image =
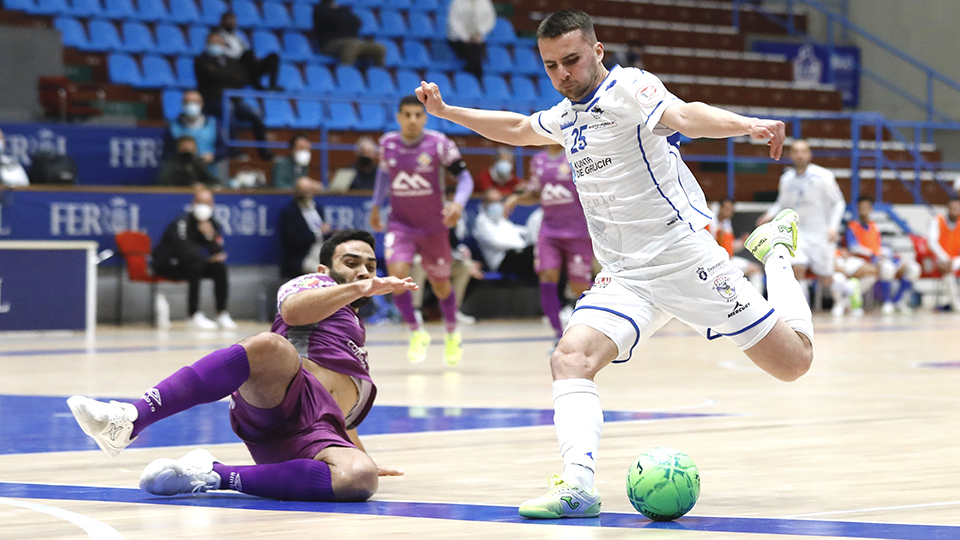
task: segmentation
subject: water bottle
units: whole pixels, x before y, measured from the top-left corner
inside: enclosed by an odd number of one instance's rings
[[[171,327],[170,316],[170,306],[166,297],[162,292],[158,292],[155,299],[156,323],[158,328],[163,329],[168,329]]]

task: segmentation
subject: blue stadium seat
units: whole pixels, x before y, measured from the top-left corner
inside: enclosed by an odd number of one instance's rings
[[[312,92],[322,94],[333,94],[335,90],[335,86],[333,78],[328,68],[320,65],[306,65],[307,88]]]
[[[445,39],[436,39],[431,42],[431,55],[432,59],[431,66],[436,69],[441,69],[449,71],[458,71],[464,69],[465,63],[457,57]]]
[[[353,130],[357,127],[358,119],[353,103],[349,102],[336,102],[334,103],[326,103],[324,121],[328,129],[338,131]]]
[[[183,34],[179,27],[171,24],[160,24],[156,26],[156,38],[157,45],[155,51],[161,54],[173,56],[177,55],[188,54],[190,51]]]
[[[380,14],[381,31],[379,35],[394,38],[398,38],[406,36],[409,32],[406,21],[400,13],[392,9],[381,9]],[[59,1],[57,0],[48,0],[51,1]]]
[[[356,129],[360,131],[383,131],[387,122],[387,117],[383,104],[364,102],[358,104],[359,112],[359,117]]]
[[[283,51],[280,56],[286,61],[299,62],[304,62],[313,61],[315,58],[310,42],[304,35],[299,32],[293,31],[286,31],[283,36]]]
[[[414,38],[425,40],[435,38],[437,34],[437,29],[432,20],[425,12],[411,12],[409,16],[409,35]]]
[[[188,33],[189,39],[189,50],[192,55],[199,55],[206,49],[206,40],[211,30],[209,27],[201,25],[194,25],[189,27]]]
[[[480,84],[475,75],[465,72],[457,72],[454,76],[455,93],[454,94],[458,102],[466,104],[477,105],[483,102],[483,93]]]
[[[105,8],[103,14],[108,19],[118,20],[135,19],[135,12],[131,0],[105,0]],[[91,31],[91,38],[96,39],[93,35]]]
[[[553,86],[549,78],[544,75],[544,76],[537,78],[537,84],[540,95],[538,102],[538,109],[543,110],[547,109],[555,105],[561,101],[563,97]]]
[[[177,57],[176,63],[177,77],[177,86],[188,89],[197,89],[197,83],[195,78],[194,63],[193,58],[186,56]]]
[[[278,54],[282,52],[282,48],[276,35],[271,30],[254,30],[253,35],[252,48],[257,57],[262,58],[274,53]]]
[[[255,28],[263,26],[263,19],[259,9],[251,0],[235,0],[232,5],[235,16],[236,14],[237,26],[241,28]]]
[[[226,4],[223,0],[201,0],[201,17],[200,22],[208,26],[218,26],[223,13],[229,10]]]
[[[284,4],[277,1],[269,1],[263,3],[263,24],[266,28],[275,29],[282,29],[291,28],[294,26],[286,7]]]
[[[64,46],[74,47],[81,50],[90,50],[90,45],[89,40],[81,22],[79,20],[68,17],[59,17],[54,20],[54,27],[60,31],[62,42]]]
[[[292,7],[293,17],[293,24],[295,28],[305,31],[312,31],[313,25],[312,13],[313,11],[313,5],[308,3],[303,3],[295,1]]]
[[[434,12],[438,11],[440,4],[439,0],[413,0],[411,7],[411,11]]]
[[[398,93],[401,97],[415,93],[415,89],[419,87],[422,79],[415,71],[401,69],[396,71],[396,76]]]
[[[493,74],[485,74],[482,79],[484,94],[484,103],[489,103],[495,106],[502,107],[510,105],[511,99],[511,94],[508,86],[505,80],[502,76]]]
[[[486,40],[488,44],[505,45],[510,45],[514,44],[517,38],[514,28],[509,19],[502,17],[498,17],[494,27],[490,34],[488,35]]]
[[[128,21],[123,23],[122,27],[123,39],[122,46],[117,50],[130,53],[135,53],[153,52],[157,47],[151,32],[143,23]]]
[[[392,77],[385,69],[378,67],[372,67],[367,70],[367,79],[369,90],[369,95],[374,96],[393,97],[397,95],[398,91]]]
[[[140,20],[150,22],[166,21],[169,20],[170,15],[162,0],[138,0],[138,9],[135,16]]]
[[[5,10],[16,11],[21,11],[29,14],[33,14],[37,8],[37,3],[33,0],[4,0],[3,7]]]
[[[513,72],[514,68],[514,63],[512,58],[508,51],[504,47],[500,46],[491,45],[487,47],[487,56],[483,64],[483,69],[488,72],[501,74]]]
[[[429,53],[423,43],[420,41],[409,39],[405,39],[402,45],[403,55],[400,63],[400,67],[415,69],[425,69],[432,66]]]
[[[289,127],[296,122],[296,116],[289,100],[284,98],[270,98],[264,100],[264,122],[267,127],[272,128],[282,128]]]
[[[442,95],[451,96],[456,95],[456,89],[447,73],[439,70],[428,70],[425,74],[425,81],[434,83],[438,85]],[[421,86],[420,85],[419,80],[414,88]]]
[[[122,45],[116,27],[112,22],[103,20],[94,20],[89,23],[88,31],[90,38],[90,49],[97,51],[111,51],[120,49]]]
[[[86,18],[99,17],[103,14],[103,8],[99,0],[72,0],[68,13],[74,17]]]
[[[323,120],[323,109],[322,105],[319,101],[305,100],[297,100],[297,116],[295,122],[291,127],[301,129],[317,129]]]
[[[299,92],[304,90],[305,86],[302,74],[298,68],[292,64],[284,62],[280,64],[278,74],[278,84],[284,88],[289,92]]]
[[[38,15],[51,15],[55,16],[68,14],[70,10],[66,0],[38,0],[34,9],[33,14]]]
[[[178,24],[191,24],[198,23],[201,19],[200,12],[195,0],[170,0],[170,10],[169,21]]]
[[[355,9],[354,14],[361,20],[361,26],[358,35],[361,37],[367,37],[377,35],[381,33],[380,25],[373,12],[368,9]]]
[[[172,89],[165,89],[161,95],[161,100],[164,118],[168,121],[172,121],[176,119],[182,111],[182,105],[183,91]]]
[[[518,103],[528,108],[536,108],[536,105],[539,101],[538,93],[530,77],[514,75],[512,78],[513,100]]]
[[[118,84],[127,84],[135,86],[140,84],[143,78],[140,68],[134,59],[129,55],[121,53],[112,53],[108,55],[107,64],[109,80],[113,83]]]
[[[341,96],[361,96],[368,94],[368,89],[361,73],[356,67],[348,65],[339,65],[336,69],[337,91]]]
[[[514,51],[515,61],[513,73],[527,75],[539,75],[544,72],[544,67],[542,61],[537,53],[530,47],[515,46]]]
[[[139,86],[154,88],[163,88],[176,86],[176,80],[173,71],[169,62],[166,58],[155,55],[146,55],[142,58],[143,74],[143,78]]]
[[[386,67],[398,67],[402,61],[399,49],[392,40],[384,40],[380,42],[385,47],[385,60],[384,62]]]

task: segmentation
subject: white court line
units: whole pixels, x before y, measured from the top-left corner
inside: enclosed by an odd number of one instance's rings
[[[790,519],[812,517],[832,515],[850,514],[883,511],[898,510],[947,506],[960,505],[960,501],[950,501],[948,502],[928,503],[922,504],[869,508],[846,510],[810,513],[781,516],[777,519]]]
[[[58,508],[31,502],[20,501],[6,498],[0,498],[0,505],[6,505],[19,507],[47,514],[62,519],[80,527],[94,540],[122,540],[123,538],[118,531],[107,525],[101,522],[86,516]]]

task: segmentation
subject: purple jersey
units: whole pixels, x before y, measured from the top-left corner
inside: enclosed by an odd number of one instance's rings
[[[403,141],[399,132],[388,132],[381,137],[379,167],[388,173],[390,180],[391,210],[388,229],[415,234],[428,234],[448,229],[443,224],[444,189],[447,166],[461,159],[461,155],[455,144],[441,133],[426,129],[417,144],[409,145]]]
[[[371,388],[369,395],[358,414],[352,419],[351,425],[358,425],[368,413],[376,395],[376,389],[370,376],[367,360],[367,351],[363,348],[365,341],[365,328],[361,320],[350,306],[344,306],[325,319],[315,324],[300,326],[290,326],[281,317],[279,309],[285,299],[298,292],[338,285],[332,278],[324,274],[313,273],[298,277],[281,286],[278,292],[278,313],[270,331],[287,338],[296,348],[302,357],[310,360],[320,366],[368,382]]]
[[[589,238],[587,224],[567,159],[563,151],[552,157],[545,151],[533,156],[530,163],[532,189],[539,189],[541,193],[541,206],[543,210],[543,217],[540,235],[551,238]]]

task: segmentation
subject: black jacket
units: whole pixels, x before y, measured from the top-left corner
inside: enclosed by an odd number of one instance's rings
[[[313,29],[317,40],[318,48],[322,49],[326,44],[333,40],[348,37],[357,37],[361,25],[361,21],[348,6],[326,7],[318,3],[313,9]]]
[[[293,201],[281,210],[279,218],[279,230],[282,255],[280,269],[281,279],[288,280],[303,274],[302,267],[303,261],[317,238],[308,225],[297,201]],[[323,216],[323,209],[317,204],[317,211]]]
[[[214,56],[205,51],[194,59],[194,68],[197,84],[197,88],[203,99],[205,106],[212,110],[221,110],[222,96],[224,89],[237,89],[245,87],[249,83],[246,70],[238,60],[224,56]]]
[[[197,183],[201,183],[207,186],[213,186],[221,184],[220,179],[211,172],[208,165],[198,156],[192,155],[189,159],[182,157],[178,154],[174,155],[162,163],[158,177],[158,184],[168,186],[191,186]]]
[[[166,228],[161,239],[155,247],[152,254],[154,271],[159,275],[166,277],[170,270],[205,261],[212,255],[223,251],[222,228],[216,220],[211,218],[216,234],[213,240],[209,240],[199,231],[196,219],[191,212],[186,212],[180,216]],[[174,279],[182,279],[175,274]]]

